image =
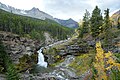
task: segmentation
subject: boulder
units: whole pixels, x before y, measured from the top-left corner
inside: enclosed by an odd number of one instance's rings
[[[26,48],[27,51],[31,51],[31,49],[29,46],[27,47]]]

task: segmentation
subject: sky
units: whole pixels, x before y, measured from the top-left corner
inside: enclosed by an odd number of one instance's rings
[[[82,20],[82,18],[84,14],[86,9],[87,9],[91,14],[96,5],[98,5],[98,6],[101,10],[103,14],[104,12],[104,10],[108,8],[110,9],[110,15],[111,15],[115,12],[119,10],[120,10],[120,0],[0,0],[0,2],[2,2],[4,4],[12,6],[19,9],[29,10],[34,7],[39,8],[40,10],[45,12],[51,15],[55,18],[64,19],[64,20],[67,19],[71,18],[77,21],[79,21],[81,18]]]

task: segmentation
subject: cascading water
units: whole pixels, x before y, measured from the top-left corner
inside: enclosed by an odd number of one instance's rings
[[[41,48],[39,48],[41,49],[37,51],[38,53],[38,63],[37,64],[43,67],[47,68],[47,62],[44,61],[44,54],[43,56],[42,51],[43,47]]]

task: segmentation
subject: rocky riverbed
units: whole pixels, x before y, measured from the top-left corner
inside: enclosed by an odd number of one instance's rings
[[[87,71],[83,73],[84,74],[80,76],[76,75],[76,70],[73,68],[68,66],[75,60],[75,59],[78,54],[80,51],[85,52],[83,51],[87,52],[87,51],[86,47],[82,48],[78,45],[77,44],[73,44],[69,45],[70,40],[75,42],[75,41],[76,38],[71,40],[71,39],[59,41],[50,45],[45,47],[45,48],[50,49],[54,46],[56,46],[62,44],[67,48],[60,49],[60,51],[59,53],[51,54],[52,53],[48,54],[44,53],[45,59],[48,63],[48,68],[41,68],[37,69],[37,73],[33,73],[28,70],[28,69],[25,69],[24,72],[19,74],[22,80],[31,80],[29,79],[36,80],[78,80],[85,77],[86,75],[90,74],[90,72],[88,69]],[[27,54],[27,55],[31,56],[33,54],[37,53],[37,50],[39,50],[41,45],[43,44],[39,42],[39,41],[21,37],[18,35],[10,33],[2,32],[0,32],[0,40],[2,41],[6,48],[6,50],[10,56],[12,60],[15,64],[19,64],[18,67],[20,66],[19,62],[20,58],[22,59],[23,56]],[[55,59],[56,55],[58,58],[58,60],[64,59],[61,62],[57,63],[54,67],[50,67],[49,65],[55,63]],[[6,76],[2,75],[0,76],[2,80],[6,79],[4,77]],[[29,65],[33,63],[27,63]],[[50,56],[53,57],[55,58],[51,58],[50,58]],[[23,65],[27,68],[29,67],[26,67],[27,65],[26,66],[25,65]],[[68,45],[64,44],[67,43],[68,43]],[[60,58],[58,56],[59,54]],[[31,58],[31,59],[35,60],[32,58]],[[36,61],[35,64],[37,63]],[[53,59],[53,63],[52,61]],[[65,49],[67,50],[64,50]]]

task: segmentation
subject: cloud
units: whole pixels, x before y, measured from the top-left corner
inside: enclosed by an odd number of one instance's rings
[[[81,13],[83,16],[85,9],[91,9],[91,5],[82,0],[81,1],[79,0],[70,0],[72,1],[68,0],[51,0],[53,1],[49,0],[46,1],[44,0],[45,10],[46,8],[45,12],[46,11],[52,15],[54,15],[54,17],[56,17],[60,18],[64,17],[64,19],[67,19],[71,17],[72,18],[78,19],[81,18]],[[86,0],[88,1],[90,0]]]
[[[109,8],[110,9],[110,13],[111,12],[117,9],[120,9],[120,0],[97,0],[97,3],[99,3],[99,7],[103,10]]]
[[[53,16],[54,17],[62,19],[65,19],[72,18],[77,21],[83,17],[85,10],[86,9],[91,13],[95,6],[98,5],[99,9],[100,8],[102,12],[103,13],[105,9],[109,8],[111,13],[115,11],[116,10],[120,9],[120,0],[0,0],[0,2],[2,2],[11,6],[22,9],[31,9],[32,7],[36,7],[45,12]]]
[[[0,2],[2,2],[4,4],[12,6],[19,9],[23,9],[28,10],[34,7],[38,7],[40,10],[44,10],[44,6],[42,2],[44,1],[42,0],[0,0]]]
[[[99,7],[102,11],[103,13],[105,9],[109,8],[110,10],[110,12],[112,12],[117,9],[120,8],[120,1],[118,0],[51,0],[53,1],[49,0],[44,0],[43,2],[45,9],[46,12],[54,16],[54,17],[66,19],[71,18],[75,19],[77,22],[84,14],[86,8],[91,13],[95,6],[98,5]]]

